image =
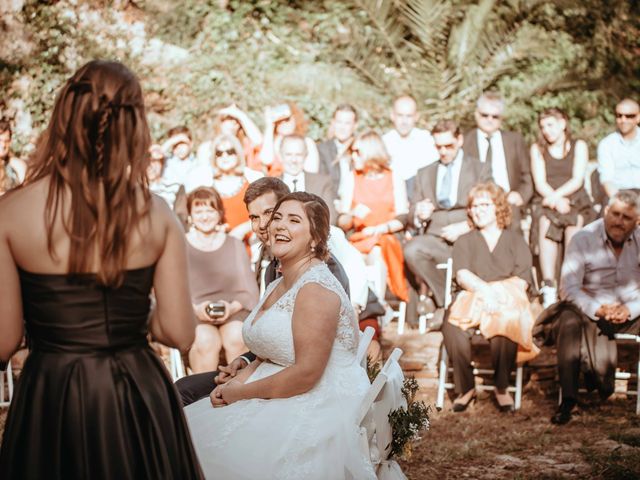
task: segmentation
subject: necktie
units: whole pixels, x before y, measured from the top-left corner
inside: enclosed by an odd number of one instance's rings
[[[446,169],[446,171],[437,194],[437,198],[439,205],[443,208],[447,209],[451,207],[451,203],[449,197],[451,192],[452,180],[453,173],[452,175],[453,161],[447,165],[443,165]]]
[[[293,186],[293,192],[297,192],[297,185],[298,179],[294,179],[292,180]]]
[[[493,179],[492,156],[492,148],[491,137],[490,135],[486,135],[485,137],[487,141],[488,145],[486,150],[485,161],[486,167],[490,177]],[[495,184],[495,179],[494,182]]]

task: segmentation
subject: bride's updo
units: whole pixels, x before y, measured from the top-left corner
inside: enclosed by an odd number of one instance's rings
[[[310,233],[312,238],[315,243],[315,248],[313,252],[313,256],[323,261],[327,259],[329,255],[328,242],[330,227],[330,216],[329,209],[325,201],[317,195],[306,192],[294,192],[286,195],[279,200],[273,211],[276,212],[282,203],[286,201],[294,200],[302,203],[310,225]]]

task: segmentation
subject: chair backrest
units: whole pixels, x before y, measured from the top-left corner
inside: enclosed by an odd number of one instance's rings
[[[365,369],[366,367],[366,353],[374,335],[375,331],[374,327],[368,326],[360,335],[360,337],[356,359]]]
[[[395,348],[364,397],[358,417],[358,424],[367,428],[368,439],[370,442],[375,432],[375,441],[377,449],[377,455],[380,461],[386,460],[388,456],[392,439],[392,430],[387,416],[390,412],[402,406],[406,407],[406,402],[401,392],[404,376],[398,361],[403,352],[400,348]]]

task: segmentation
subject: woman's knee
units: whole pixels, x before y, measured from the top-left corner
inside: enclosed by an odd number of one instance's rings
[[[198,325],[196,328],[195,338],[193,348],[199,351],[205,351],[209,352],[221,349],[221,342],[220,335],[216,327],[209,325]]]

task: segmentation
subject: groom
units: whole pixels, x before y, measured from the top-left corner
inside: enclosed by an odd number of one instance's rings
[[[252,230],[265,247],[268,237],[267,226],[274,208],[279,200],[290,192],[288,187],[281,179],[270,177],[264,177],[250,184],[245,192],[244,201],[249,214]],[[234,360],[227,366],[220,366],[218,371],[190,375],[177,380],[175,384],[180,394],[184,407],[209,395],[216,386],[227,382],[256,358],[253,353],[247,352]],[[339,281],[349,297],[349,283],[348,278],[343,268],[332,254],[327,260],[327,266]],[[267,285],[277,277],[275,258],[269,265],[265,274],[265,281]],[[260,260],[257,267],[260,268]]]

